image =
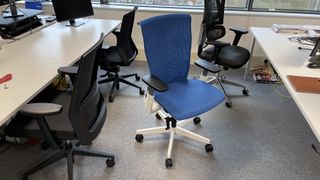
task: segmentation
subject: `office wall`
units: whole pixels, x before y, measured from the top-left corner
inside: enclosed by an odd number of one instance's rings
[[[231,12],[226,12],[225,14],[224,25],[227,27],[233,27],[237,26],[249,29],[251,27],[270,27],[273,23],[292,24],[311,24],[320,25],[320,15],[295,14],[281,13],[248,12],[243,12],[233,11]],[[95,18],[117,19],[121,20],[122,16],[133,7],[122,7],[103,5],[94,5]],[[192,18],[192,34],[193,38],[192,43],[192,60],[196,59],[197,45],[200,27],[200,24],[202,20],[202,12],[194,10],[179,10],[178,13],[187,13],[191,14]],[[178,10],[170,9],[153,9],[139,8],[136,14],[136,23],[146,18],[167,13],[176,13]],[[141,32],[139,27],[135,22],[133,33],[133,38],[139,50],[138,60],[145,60],[143,49],[143,42]],[[249,32],[249,34],[243,37],[240,43],[240,45],[244,47],[249,48],[252,40],[252,36]],[[222,39],[225,41],[233,41],[233,32],[228,31],[226,36]],[[43,5],[44,9],[46,13],[53,14],[53,10],[51,5]],[[264,56],[261,49],[258,45],[255,49],[254,56]],[[115,43],[114,38],[111,37],[107,38],[108,43]]]

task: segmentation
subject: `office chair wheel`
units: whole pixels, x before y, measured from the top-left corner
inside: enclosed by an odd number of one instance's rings
[[[201,121],[200,117],[195,117],[193,120],[193,121],[195,125],[200,123]]]
[[[114,99],[113,97],[109,97],[109,102],[112,103]]]
[[[107,167],[109,167],[109,168],[114,166],[115,164],[115,162],[113,158],[108,159],[106,161]]]
[[[228,109],[229,108],[232,106],[232,102],[231,101],[227,101],[226,103],[225,101],[225,105]]]
[[[212,144],[206,144],[205,147],[206,152],[212,152],[213,151],[213,147]]]
[[[141,88],[139,91],[140,95],[144,95],[145,91]]]
[[[248,96],[249,92],[249,90],[247,89],[243,89],[242,91],[243,95]]]
[[[168,168],[172,167],[173,163],[172,159],[171,158],[167,158],[165,161],[165,165],[167,169]]]
[[[161,117],[157,112],[156,115],[155,115],[158,120],[161,120]]]
[[[141,143],[142,142],[144,138],[142,134],[137,134],[135,137],[136,141]]]
[[[135,76],[136,81],[140,81],[140,76]]]

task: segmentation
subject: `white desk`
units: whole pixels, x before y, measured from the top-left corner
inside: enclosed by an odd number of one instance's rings
[[[108,34],[119,25],[122,21],[114,20],[108,20],[88,19],[86,24],[75,28],[65,27],[63,23],[57,23],[31,35],[15,42],[4,45],[0,51],[0,75],[1,77],[8,73],[12,73],[13,79],[6,83],[8,88],[9,89],[4,89],[4,84],[0,84],[0,126],[18,111],[20,107],[28,102],[43,89],[52,82],[53,79],[58,75],[57,70],[59,67],[71,65],[77,61],[81,55],[94,45],[99,40],[101,32]]]
[[[254,28],[250,28],[253,34],[254,38],[252,42],[252,47],[254,47],[254,43],[258,42],[262,48],[270,62],[273,66],[281,78],[302,113],[319,141],[320,141],[320,94],[304,93],[296,92],[286,76],[288,75],[293,75],[315,77],[320,77],[320,69],[311,69],[307,68],[310,50],[299,50],[298,47],[299,45],[295,43],[289,41],[288,38],[294,36],[293,34],[285,34],[277,33],[273,32],[270,28]]]

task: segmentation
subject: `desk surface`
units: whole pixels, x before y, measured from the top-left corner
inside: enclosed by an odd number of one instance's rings
[[[121,21],[115,20],[108,20],[88,19],[86,24],[75,28],[73,27],[67,27],[62,23],[57,23],[48,27],[25,38],[9,44],[5,44],[0,51],[0,75],[1,77],[8,73],[12,73],[12,80],[6,83],[8,88],[9,89],[4,89],[4,84],[0,84],[0,125],[6,121],[18,111],[22,105],[26,104],[29,101],[50,83],[58,75],[57,70],[59,67],[71,65],[77,61],[81,55],[94,45],[99,40],[101,32],[108,34],[119,25]]]
[[[295,36],[292,34],[285,34],[277,33],[273,32],[270,28],[255,28],[251,28],[251,32],[253,33],[255,40],[259,43],[266,55],[269,60],[279,75],[302,113],[319,141],[320,141],[320,94],[306,93],[296,92],[286,76],[289,75],[306,76],[313,77],[320,77],[320,69],[311,69],[307,68],[309,57],[311,51],[307,50],[298,50],[299,44],[288,41],[288,37]]]

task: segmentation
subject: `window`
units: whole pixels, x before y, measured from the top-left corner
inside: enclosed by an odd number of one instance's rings
[[[320,0],[253,0],[253,4],[252,8],[255,9],[259,9],[278,10],[299,10],[316,11],[320,9],[319,4],[319,2]]]
[[[110,5],[111,4],[115,4],[119,3],[124,4],[139,4],[155,6],[162,6],[164,5],[174,7],[178,6],[179,7],[183,6],[184,7],[198,8],[200,7],[202,8],[204,4],[204,0],[109,0]],[[226,7],[235,8],[245,8],[246,6],[247,0],[226,0]]]
[[[257,10],[260,11],[270,11],[291,12],[297,12],[301,11],[315,13],[320,13],[320,0],[226,0],[226,9],[244,10],[253,11]],[[203,8],[204,0],[101,0],[104,2],[108,2],[111,4],[118,4],[127,5],[129,4],[149,6],[157,6],[157,7],[161,6],[183,8]],[[94,2],[100,2],[100,0],[91,0]]]

